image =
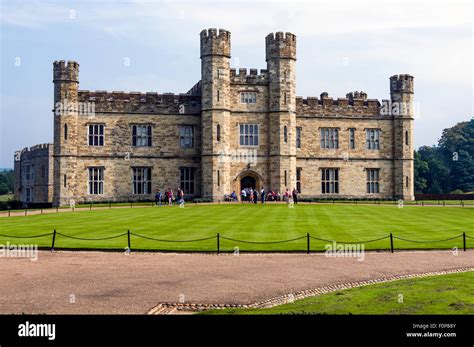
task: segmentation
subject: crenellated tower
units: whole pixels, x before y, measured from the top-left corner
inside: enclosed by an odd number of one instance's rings
[[[230,192],[230,165],[229,161],[230,135],[230,70],[231,48],[231,32],[221,29],[202,30],[200,34],[201,50],[201,75],[202,111],[201,115],[202,139],[201,165],[202,169],[202,196],[210,197],[214,200],[222,199],[223,195]]]
[[[76,169],[77,141],[77,132],[78,114],[76,106],[78,102],[79,76],[79,64],[74,61],[70,61],[66,62],[62,60],[53,62],[54,103],[53,113],[54,115],[54,175],[53,204],[58,205],[62,205],[69,204],[74,194],[72,187],[75,181]]]
[[[390,76],[390,84],[391,106],[394,124],[394,194],[396,198],[407,200],[414,200],[414,142],[413,124],[414,118],[413,98],[414,90],[414,80],[413,76],[404,74]]]
[[[270,184],[273,189],[283,192],[288,188],[291,191],[296,185],[296,73],[295,69],[296,57],[296,35],[289,33],[278,32],[267,35],[266,40],[266,56],[267,68],[269,76],[269,98],[268,102],[269,118],[269,133],[271,134],[269,143],[270,149],[270,156],[269,160],[270,172]]]

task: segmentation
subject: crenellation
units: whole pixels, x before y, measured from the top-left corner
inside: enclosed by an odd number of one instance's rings
[[[361,117],[369,117],[380,116],[380,110],[381,104],[379,100],[375,99],[367,99],[367,93],[357,94],[358,98],[354,98],[352,93],[348,93],[346,98],[341,97],[334,99],[329,96],[327,92],[323,92],[319,97],[309,97],[305,98],[299,97],[296,98],[296,108],[298,115],[303,114],[306,116],[330,115],[336,117],[354,116]]]
[[[234,83],[241,84],[254,84],[259,85],[268,83],[268,70],[264,69],[260,70],[260,74],[258,69],[254,69],[240,68],[238,70],[238,75],[236,68],[230,68],[230,82],[236,84]]]
[[[115,91],[109,92],[101,90],[97,91],[79,90],[79,102],[93,102],[95,107],[95,112],[109,112],[113,111],[133,113],[180,114],[179,105],[182,104],[192,106],[185,109],[193,114],[199,113],[200,96],[183,93],[177,95],[173,93],[165,93],[161,94],[156,92],[133,92]]]
[[[183,175],[181,168],[194,169],[194,191],[185,192],[187,197],[202,196],[217,200],[234,191],[238,192],[247,184],[252,184],[254,188],[277,191],[281,194],[297,187],[303,196],[336,197],[413,198],[413,76],[404,74],[390,76],[390,100],[369,99],[364,91],[353,91],[342,97],[332,97],[327,92],[304,98],[296,95],[296,36],[288,32],[271,33],[265,37],[266,69],[231,68],[231,34],[227,30],[211,28],[200,31],[201,77],[186,93],[171,93],[79,90],[79,63],[72,61],[57,61],[53,63],[54,102],[86,102],[94,104],[94,117],[80,117],[77,113],[54,114],[54,154],[51,145],[43,144],[24,149],[18,154],[26,159],[29,153],[43,151],[50,145],[51,176],[54,183],[54,204],[62,205],[77,201],[128,200],[151,199],[158,189],[177,188]],[[133,194],[132,184],[135,167],[151,168],[151,190],[145,194]],[[104,167],[104,194],[91,194],[88,190],[89,167]],[[338,169],[339,191],[328,194],[323,192],[321,171]],[[380,170],[380,192],[369,192],[366,180],[368,168]],[[225,160],[241,152],[250,152],[259,160],[253,162]],[[385,102],[391,106],[403,106],[405,113],[395,115],[385,110]],[[15,161],[15,176],[19,177],[21,164]],[[130,160],[123,160],[126,153],[130,154]],[[90,136],[90,129],[97,133]]]

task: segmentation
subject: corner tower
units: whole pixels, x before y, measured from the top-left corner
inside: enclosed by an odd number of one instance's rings
[[[296,57],[296,35],[289,33],[278,32],[267,35],[266,40],[266,56],[267,68],[269,76],[269,103],[268,107],[269,113],[269,134],[271,134],[269,143],[270,149],[270,187],[283,193],[287,188],[291,190],[296,187],[296,73],[295,69]]]
[[[53,151],[54,165],[54,177],[53,202],[54,206],[69,204],[73,198],[74,194],[71,183],[75,181],[76,162],[77,150],[77,124],[78,120],[77,107],[73,107],[78,104],[79,74],[79,64],[74,61],[70,61],[66,62],[62,60],[53,62],[54,103],[53,113],[54,115],[54,147]]]
[[[413,76],[402,74],[390,77],[390,90],[394,129],[393,128],[394,138],[394,194],[396,198],[407,200],[414,200],[414,136],[413,132],[414,110],[413,106],[414,80]]]
[[[230,192],[230,166],[229,159],[230,137],[230,75],[231,41],[230,32],[222,29],[207,29],[200,32],[201,52],[201,59],[202,107],[201,111],[202,143],[201,163],[202,167],[202,195],[215,201],[223,198],[223,194]]]

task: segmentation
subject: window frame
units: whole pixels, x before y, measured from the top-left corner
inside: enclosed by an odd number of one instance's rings
[[[339,168],[321,168],[321,194],[326,195],[336,195],[340,194],[340,172]]]
[[[180,180],[180,187],[184,194],[193,195],[195,194],[196,190],[195,186],[196,186],[195,178],[196,174],[195,169],[194,167],[181,167],[179,168]]]
[[[238,123],[239,131],[239,146],[244,147],[259,147],[260,140],[259,137],[260,137],[259,133],[260,127],[258,123]]]
[[[132,124],[131,126],[132,138],[132,147],[152,147],[153,145],[153,126],[150,124]],[[139,133],[139,128],[142,129],[140,134]],[[145,132],[143,134],[143,128],[145,128]],[[141,144],[137,144],[140,142],[137,140],[140,140]],[[142,144],[144,142],[147,144]]]
[[[257,92],[251,91],[244,91],[240,92],[240,103],[243,104],[256,104],[257,100]]]
[[[321,128],[320,129],[320,148],[323,149],[335,150],[339,149],[339,131],[340,129],[336,127],[323,127]]]
[[[152,167],[144,166],[135,166],[130,168],[133,170],[131,171],[132,177],[131,176],[132,182],[132,195],[148,195],[152,194]]]
[[[88,123],[87,126],[88,146],[93,147],[104,147],[105,145],[105,124],[101,123]],[[97,127],[97,133],[95,133],[95,127]],[[93,133],[91,133],[91,126],[93,130]],[[95,144],[95,139],[97,139],[97,144]],[[92,145],[91,142],[91,138],[92,140]]]
[[[379,194],[380,192],[380,169],[378,168],[367,168],[366,171],[366,193],[369,194]]]
[[[105,175],[105,168],[102,166],[92,166],[87,168],[88,170],[88,195],[104,195]],[[97,180],[91,180],[91,172],[92,174],[92,178],[98,177],[97,178]],[[97,174],[95,177],[94,173],[94,170],[96,170]],[[93,184],[96,183],[96,186]],[[93,189],[96,188],[98,189]]]
[[[378,128],[367,128],[366,130],[365,128],[366,134],[366,150],[380,150],[381,146],[381,140],[380,142],[381,134],[381,130]]]
[[[194,148],[195,146],[195,138],[194,140],[195,132],[194,125],[180,125],[179,128],[179,142],[180,148]],[[185,143],[189,141],[189,138],[191,138],[191,145]],[[185,131],[190,129],[190,132]]]

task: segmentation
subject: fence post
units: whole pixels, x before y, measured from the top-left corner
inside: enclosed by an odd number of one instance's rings
[[[463,250],[466,251],[466,235],[464,231],[463,234]]]
[[[220,254],[220,235],[221,234],[217,233],[217,253]]]
[[[422,208],[424,205],[424,201],[422,201]]]
[[[391,253],[395,252],[394,251],[393,240],[393,236],[391,232],[390,234],[390,243]]]
[[[12,209],[8,208],[8,217],[10,217],[11,210]]]
[[[43,214],[43,208],[41,206],[41,214]]]
[[[307,254],[310,254],[310,235],[311,234],[307,233]]]
[[[443,201],[443,207],[445,207],[445,201]]]
[[[133,201],[130,202],[130,207],[133,208]]]
[[[27,216],[27,206],[25,209],[25,216]]]
[[[52,242],[51,251],[52,253],[54,250],[55,243],[56,233],[56,229],[54,229]]]
[[[56,206],[56,210],[57,214],[59,211],[58,210],[58,206]]]
[[[130,234],[130,230],[127,230],[128,244],[128,251],[131,252],[131,245]]]
[[[92,201],[90,204],[90,210],[92,210]]]

